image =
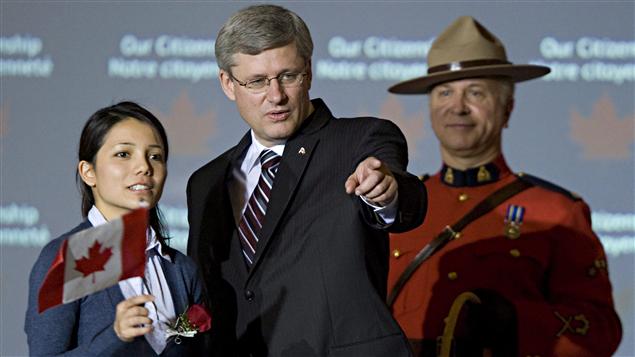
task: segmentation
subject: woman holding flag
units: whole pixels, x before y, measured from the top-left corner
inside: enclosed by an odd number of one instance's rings
[[[168,142],[164,127],[153,114],[134,102],[122,102],[96,111],[84,126],[79,145],[77,179],[82,195],[82,211],[85,221],[44,247],[31,272],[29,284],[29,299],[25,325],[30,355],[144,355],[177,356],[195,354],[201,349],[201,337],[187,338],[210,328],[211,319],[206,309],[202,307],[202,285],[193,260],[166,245],[167,235],[157,206],[167,174]]]

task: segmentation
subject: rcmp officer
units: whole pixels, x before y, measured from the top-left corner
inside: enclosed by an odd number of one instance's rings
[[[460,17],[435,40],[428,54],[428,75],[393,85],[388,91],[400,94],[429,94],[431,125],[439,141],[443,164],[439,172],[423,181],[428,193],[429,208],[425,223],[410,232],[392,235],[388,301],[395,317],[405,332],[417,356],[455,355],[460,356],[609,356],[615,351],[621,339],[621,324],[614,309],[605,255],[601,244],[591,227],[589,206],[580,198],[561,188],[532,176],[513,173],[506,164],[501,145],[502,130],[507,127],[514,102],[514,83],[540,77],[550,72],[546,66],[514,65],[508,61],[503,44],[472,17]],[[472,301],[466,309],[460,309],[460,303]]]

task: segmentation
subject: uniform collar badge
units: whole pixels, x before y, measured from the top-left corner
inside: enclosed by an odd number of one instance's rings
[[[485,166],[480,166],[477,175],[477,182],[479,182],[479,183],[491,181],[491,175],[490,173]]]
[[[500,170],[495,162],[490,162],[490,163],[465,170],[456,169],[444,164],[441,170],[441,176],[443,183],[450,186],[457,187],[472,187],[486,184],[497,181],[500,177]]]
[[[454,182],[454,177],[452,168],[450,168],[448,167],[444,175],[444,181],[448,184],[452,185]]]

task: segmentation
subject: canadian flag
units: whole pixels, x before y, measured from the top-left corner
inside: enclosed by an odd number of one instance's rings
[[[71,236],[63,242],[39,290],[38,301],[39,312],[60,304],[70,302],[100,290],[107,288],[116,284],[121,280],[144,275],[146,258],[145,254],[148,213],[147,208],[139,208],[109,223],[81,231]]]

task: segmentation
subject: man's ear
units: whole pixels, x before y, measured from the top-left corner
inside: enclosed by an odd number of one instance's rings
[[[310,90],[312,81],[312,71],[311,60],[309,60],[307,64],[307,71],[306,69],[307,74],[306,78],[307,84],[307,90]]]
[[[78,172],[80,177],[84,183],[91,187],[96,187],[96,180],[94,168],[93,164],[90,163],[84,160],[83,160],[78,163]]]
[[[219,69],[219,79],[222,89],[225,94],[230,100],[235,101],[236,97],[234,92],[236,88],[235,85],[234,81],[232,79],[230,74],[226,71],[221,69],[220,71]]]

